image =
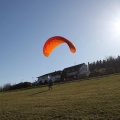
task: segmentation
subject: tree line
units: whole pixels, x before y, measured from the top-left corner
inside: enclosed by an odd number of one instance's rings
[[[90,76],[91,77],[97,76],[110,74],[119,73],[120,71],[120,56],[119,56],[116,58],[115,58],[111,56],[109,57],[105,60],[99,60],[98,62],[98,60],[95,62],[89,64]]]
[[[27,88],[32,86],[32,83],[30,82],[20,82],[20,83],[12,85],[8,83],[9,84],[6,84],[2,87],[0,87],[0,91],[5,91],[18,89]]]

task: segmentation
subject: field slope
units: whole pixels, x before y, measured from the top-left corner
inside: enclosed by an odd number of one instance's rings
[[[109,76],[100,78],[96,78],[88,80],[86,80],[71,82],[63,84],[58,84],[53,86],[53,89],[49,90],[48,91],[48,87],[42,87],[24,90],[20,90],[7,92],[1,92],[0,95],[0,120],[55,120],[64,120],[62,119],[69,120],[77,120],[102,119],[100,120],[108,119],[115,120],[120,119],[120,75],[111,75]]]

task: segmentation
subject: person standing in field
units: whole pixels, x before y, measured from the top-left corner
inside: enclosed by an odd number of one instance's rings
[[[48,82],[49,90],[52,89],[53,83],[49,75],[48,76]]]

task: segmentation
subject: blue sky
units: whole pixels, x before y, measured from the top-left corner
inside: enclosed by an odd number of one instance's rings
[[[120,53],[120,0],[0,0],[0,87],[7,83],[13,84],[26,81],[32,82],[37,79],[36,77],[40,76],[47,73],[56,71],[77,64],[83,63],[93,62],[97,60],[102,60],[109,56],[117,57]],[[43,46],[46,40],[51,37],[57,35],[62,36],[70,40],[75,46],[77,50],[75,54],[71,53],[67,45],[66,44],[62,44],[53,51],[49,57],[45,57],[42,52]]]

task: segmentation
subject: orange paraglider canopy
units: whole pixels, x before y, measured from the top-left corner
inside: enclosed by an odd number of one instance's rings
[[[76,48],[75,47],[70,41],[63,37],[59,36],[55,36],[50,38],[45,42],[43,49],[43,53],[47,58],[53,50],[55,48],[59,45],[63,43],[67,43],[67,44],[69,47],[71,52],[74,53],[76,52]]]

